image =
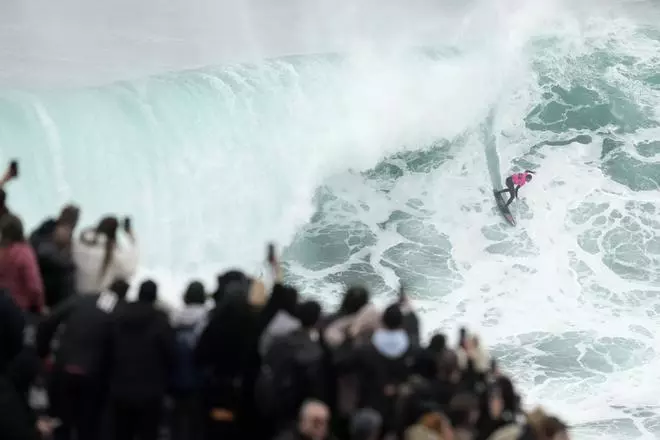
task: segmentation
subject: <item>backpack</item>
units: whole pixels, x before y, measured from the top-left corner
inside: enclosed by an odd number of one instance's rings
[[[198,336],[195,325],[190,326],[183,326],[175,329],[177,353],[177,368],[174,369],[173,385],[175,390],[181,392],[191,392],[197,389],[201,386],[201,373],[199,372],[194,360],[194,352]]]

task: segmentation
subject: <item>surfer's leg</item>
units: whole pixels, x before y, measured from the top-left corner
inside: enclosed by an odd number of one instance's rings
[[[497,191],[497,195],[508,193],[512,195],[514,194],[514,190],[515,186],[511,177],[508,177],[505,181],[506,188],[505,188],[501,190]]]
[[[515,192],[513,191],[508,191],[510,195],[508,200],[505,205],[507,207],[512,203],[515,198]]]

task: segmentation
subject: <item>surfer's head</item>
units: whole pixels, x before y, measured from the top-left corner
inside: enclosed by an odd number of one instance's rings
[[[528,173],[525,176],[525,178],[526,182],[530,182],[532,179],[532,175]]]

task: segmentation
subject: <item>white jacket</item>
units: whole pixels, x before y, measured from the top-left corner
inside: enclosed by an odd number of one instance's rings
[[[105,254],[106,237],[101,234],[95,244],[90,244],[94,239],[95,230],[88,229],[79,234],[75,234],[72,249],[73,258],[76,265],[76,284],[77,292],[82,294],[97,293],[108,288],[116,279],[121,278],[128,282],[134,275],[137,269],[138,259],[138,251],[137,244],[130,239],[120,240],[122,232],[118,231],[118,240],[112,258],[104,275],[101,277],[101,269]]]

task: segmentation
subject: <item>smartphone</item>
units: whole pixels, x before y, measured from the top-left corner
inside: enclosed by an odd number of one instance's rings
[[[124,228],[126,231],[130,231],[131,229],[131,219],[128,217],[127,216],[124,220]]]
[[[275,247],[273,243],[270,243],[268,246],[267,256],[267,260],[270,264],[274,264],[275,262]]]
[[[12,177],[18,177],[19,171],[18,165],[18,161],[16,160],[12,160],[10,163],[10,173]]]

